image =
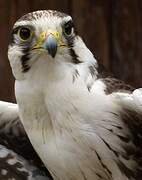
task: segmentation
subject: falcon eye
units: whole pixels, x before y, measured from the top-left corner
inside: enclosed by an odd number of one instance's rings
[[[23,27],[19,29],[18,34],[20,38],[22,41],[26,41],[30,39],[31,35],[31,30],[30,29],[26,27]]]
[[[68,22],[64,24],[63,29],[64,34],[68,36],[72,34],[73,30],[73,22],[71,20],[69,21]]]

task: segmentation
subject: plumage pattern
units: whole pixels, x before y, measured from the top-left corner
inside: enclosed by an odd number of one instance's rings
[[[0,101],[0,179],[3,180],[7,180],[11,179],[16,180],[49,180],[50,178],[46,177],[49,175],[43,164],[34,150],[30,142],[20,121],[18,112],[18,108],[16,104],[4,102]]]
[[[8,54],[12,70],[16,80],[15,85],[15,92],[21,120],[29,138],[33,146],[47,168],[55,180],[141,180],[142,174],[142,102],[142,91],[139,89],[134,91],[134,88],[108,75],[98,63],[79,35],[77,34],[72,22],[72,18],[66,14],[55,11],[38,11],[26,15],[21,18],[15,23],[12,35],[13,42],[9,46]],[[22,41],[18,33],[22,27],[28,27],[32,34],[26,41]],[[49,43],[49,35],[51,39]],[[57,51],[53,48],[53,44]]]

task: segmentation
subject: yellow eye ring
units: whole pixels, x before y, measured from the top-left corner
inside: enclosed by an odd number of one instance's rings
[[[29,40],[31,38],[32,34],[31,29],[30,29],[27,27],[21,27],[18,32],[18,35],[21,41],[25,41],[24,42]]]

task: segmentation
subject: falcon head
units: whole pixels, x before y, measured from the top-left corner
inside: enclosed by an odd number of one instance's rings
[[[87,59],[94,59],[91,52],[87,48],[80,37],[77,35],[72,18],[68,15],[57,11],[47,10],[42,10],[34,12],[26,14],[22,17],[15,23],[11,34],[11,38],[8,50],[8,58],[9,58],[13,73],[16,79],[21,79],[25,78],[28,73],[33,70],[35,65],[39,61],[38,66],[42,67],[40,64],[40,62],[45,65],[50,66],[50,64],[60,64],[64,63],[72,65],[79,64]]]

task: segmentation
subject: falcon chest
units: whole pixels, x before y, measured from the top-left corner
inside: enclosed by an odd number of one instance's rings
[[[105,145],[97,135],[97,132],[99,132],[98,125],[97,125],[102,117],[102,112],[110,106],[105,96],[97,93],[94,97],[91,94],[83,84],[82,80],[76,84],[70,83],[70,79],[66,79],[57,83],[52,83],[42,91],[36,88],[37,86],[33,84],[32,86],[27,83],[16,83],[16,96],[18,104],[20,108],[20,113],[23,124],[32,143],[35,149],[48,169],[51,173],[55,180],[85,180],[83,179],[92,180],[100,180],[100,178],[106,180],[125,180],[112,157],[114,156],[110,153]],[[96,83],[96,88],[101,86]],[[98,155],[97,151],[100,151],[101,155]],[[104,162],[101,160],[105,155]],[[107,168],[104,168],[105,164],[107,164]],[[112,178],[115,174],[116,178]],[[95,90],[100,93],[98,89]]]

